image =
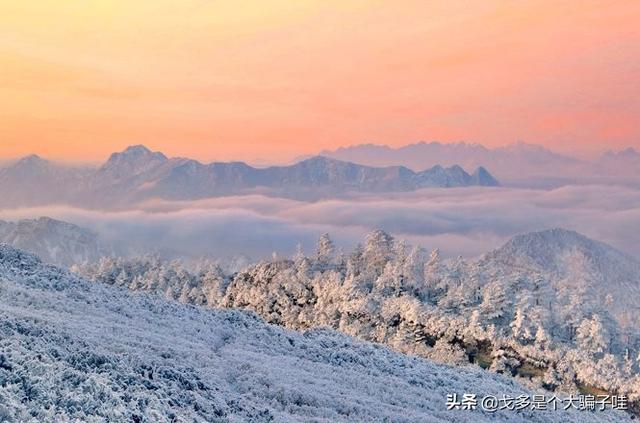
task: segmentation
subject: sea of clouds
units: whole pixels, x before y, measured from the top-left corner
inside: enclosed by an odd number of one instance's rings
[[[284,255],[292,254],[299,243],[305,251],[311,251],[318,236],[324,232],[330,233],[338,245],[347,249],[362,241],[364,234],[377,227],[428,249],[439,248],[447,255],[477,256],[499,246],[516,234],[558,227],[572,229],[592,238],[605,242],[636,257],[640,257],[637,229],[640,225],[640,190],[629,187],[602,185],[579,185],[547,190],[508,188],[483,188],[427,189],[413,192],[378,195],[357,195],[347,198],[308,202],[257,195],[237,196],[185,202],[152,201],[138,206],[135,210],[117,211],[88,210],[65,206],[57,206],[0,210],[0,219],[9,220],[46,216],[74,223],[97,232],[107,242],[126,247],[130,251],[166,252],[176,256],[213,256],[228,257],[241,254],[256,258],[271,256],[272,252]]]

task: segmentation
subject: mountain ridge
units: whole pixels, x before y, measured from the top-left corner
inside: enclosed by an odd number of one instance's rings
[[[448,143],[422,141],[397,147],[370,143],[341,147],[334,150],[323,150],[320,154],[335,158],[373,166],[396,165],[404,165],[416,170],[426,165],[438,163],[445,165],[456,163],[468,168],[482,166],[489,168],[494,175],[506,185],[532,187],[546,187],[578,182],[582,180],[589,181],[594,179],[603,180],[633,176],[640,172],[640,154],[632,147],[617,152],[607,151],[594,160],[587,160],[556,152],[539,145],[522,142],[513,143],[505,146],[489,148],[481,144],[464,142]]]
[[[335,158],[346,160],[352,160],[358,163],[378,166],[396,164],[402,164],[415,170],[425,165],[432,165],[436,162],[446,165],[456,163],[466,167],[474,167],[483,166],[489,168],[500,178],[511,178],[523,171],[535,171],[543,175],[546,169],[580,165],[580,161],[571,157],[556,153],[537,145],[520,142],[502,147],[489,148],[481,144],[463,142],[453,143],[427,142],[424,141],[397,147],[374,144],[362,144],[339,148],[332,151],[325,150],[320,153]]]
[[[470,174],[457,164],[446,168],[438,165],[416,172],[402,166],[371,167],[322,156],[313,157],[288,166],[253,167],[243,162],[214,162],[207,164],[191,159],[181,158],[168,158],[160,152],[154,152],[141,145],[134,145],[121,152],[113,153],[103,165],[92,171],[85,169],[80,172],[76,169],[59,166],[39,158],[29,157],[0,170],[0,194],[25,191],[24,183],[20,181],[19,174],[30,174],[29,186],[35,186],[48,201],[95,206],[124,205],[155,198],[174,200],[189,200],[262,191],[278,196],[334,196],[352,192],[380,192],[411,191],[429,187],[498,186],[499,182],[484,168],[480,167]],[[19,197],[9,195],[5,198],[15,198],[20,205]],[[39,196],[28,196],[33,203]]]

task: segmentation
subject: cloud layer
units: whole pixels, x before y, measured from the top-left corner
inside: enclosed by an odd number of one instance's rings
[[[374,228],[382,228],[398,237],[427,248],[440,248],[447,255],[475,256],[499,246],[515,234],[557,227],[572,229],[607,243],[640,258],[640,246],[637,242],[637,229],[640,225],[640,190],[615,186],[593,185],[589,186],[569,186],[553,190],[464,188],[456,189],[431,189],[408,193],[380,196],[364,195],[346,199],[306,202],[255,195],[220,198],[189,202],[153,202],[145,204],[140,210],[119,212],[90,211],[76,208],[58,207],[5,210],[0,211],[0,218],[7,220],[45,215],[78,224],[98,232],[105,240],[138,251],[164,251],[179,256],[229,256],[244,254],[254,257],[265,257],[275,251],[281,254],[291,254],[299,242],[307,252],[312,249],[316,239],[322,232],[330,232],[339,245],[349,248],[361,240],[364,234]]]

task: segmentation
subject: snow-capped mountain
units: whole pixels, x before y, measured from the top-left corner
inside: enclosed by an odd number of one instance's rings
[[[516,236],[502,247],[486,255],[483,259],[484,263],[507,271],[511,269],[517,272],[525,271],[533,274],[537,273],[546,276],[555,283],[557,289],[572,290],[579,294],[585,294],[592,299],[605,305],[617,315],[624,313],[637,314],[640,309],[640,262],[608,245],[588,238],[573,231],[561,229],[552,229],[543,231]]]
[[[46,217],[35,219],[26,219],[15,222],[5,222],[0,220],[0,242],[6,243],[20,249],[36,254],[44,261],[49,263],[67,267],[73,264],[78,264],[88,261],[94,261],[106,254],[106,249],[100,243],[96,234],[88,230],[69,223],[56,220]]]
[[[469,368],[454,368],[407,356],[327,330],[314,330],[301,334],[266,324],[254,315],[238,311],[206,310],[86,281],[54,267],[44,265],[34,256],[0,244],[0,332],[2,339],[0,358],[0,421],[155,421],[159,422],[180,421],[348,421],[465,422],[503,421],[516,422],[630,422],[630,416],[622,412],[581,412],[574,410],[528,410],[495,412],[446,410],[446,394],[508,395],[514,397],[533,394],[507,377]]]

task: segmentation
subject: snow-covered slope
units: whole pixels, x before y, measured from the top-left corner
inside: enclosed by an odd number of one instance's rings
[[[581,422],[630,420],[626,414],[609,412],[600,413],[553,411],[506,411],[490,414],[474,411],[444,411],[447,393],[507,394],[516,395],[527,392],[511,380],[479,370],[452,368],[393,353],[382,347],[359,342],[325,329],[299,334],[266,324],[254,316],[236,311],[216,311],[187,306],[84,281],[54,267],[43,265],[36,257],[0,244],[0,421],[18,422],[91,421],[145,421],[414,421],[418,422],[545,421]]]
[[[8,222],[0,221],[0,242],[6,243],[15,247],[35,254],[46,262],[62,266],[69,266],[87,261],[94,261],[106,254],[106,250],[100,243],[96,234],[88,230],[69,223],[45,217],[41,217],[37,219],[26,219],[15,222]]]
[[[552,229],[517,236],[500,248],[486,255],[483,261],[505,271],[512,270],[519,273],[524,272],[537,273],[545,275],[554,282],[558,290],[569,289],[578,292],[582,291],[590,297],[605,304],[617,315],[625,312],[635,314],[640,308],[640,263],[635,259],[605,244],[588,238],[573,231],[561,229]]]

